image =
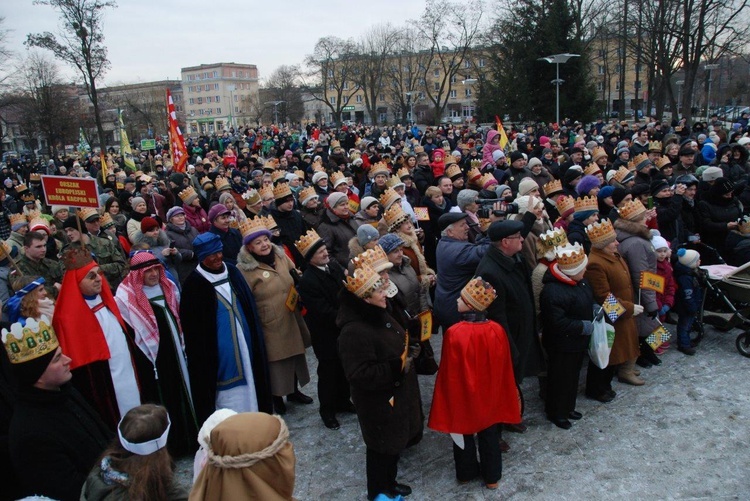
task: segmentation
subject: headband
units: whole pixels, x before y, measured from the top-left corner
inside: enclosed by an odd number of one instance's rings
[[[171,424],[171,420],[167,414],[168,424],[165,430],[159,438],[140,443],[132,443],[128,441],[123,437],[120,426],[122,423],[122,419],[119,421],[117,429],[120,443],[124,449],[134,454],[142,456],[146,456],[154,453],[166,446]]]

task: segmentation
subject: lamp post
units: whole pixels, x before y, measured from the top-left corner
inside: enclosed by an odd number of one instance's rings
[[[236,129],[234,121],[236,120],[233,114],[234,108],[233,93],[236,89],[236,85],[231,84],[226,86],[226,88],[229,92],[230,96],[229,111],[229,117],[230,127],[231,127]]]
[[[274,107],[274,123],[278,125],[278,114],[277,109],[278,105],[286,102],[287,101],[280,100],[278,101],[272,101],[264,103],[265,105],[272,104]]]
[[[709,119],[710,109],[710,100],[712,81],[712,71],[720,66],[717,64],[705,64],[704,69],[708,71],[709,76],[708,83],[707,97],[706,108],[706,123]]]
[[[466,110],[468,117],[462,117],[466,122],[466,118],[470,118],[470,121],[473,120],[475,109],[474,111],[474,107],[473,100],[474,102],[473,91],[470,96],[466,96],[466,88],[465,91],[465,97],[469,97],[469,103]],[[473,78],[470,78],[462,80],[462,84],[466,87],[471,85],[473,90],[473,85],[478,82],[478,79]]]
[[[565,81],[560,79],[559,70],[560,64],[564,64],[570,59],[574,57],[580,57],[580,54],[562,53],[540,58],[538,60],[547,62],[556,65],[556,79],[551,81],[552,84],[556,86],[556,123],[560,124],[559,114],[560,92],[560,85]]]
[[[413,108],[412,93],[413,92],[409,91],[404,94],[407,96],[407,105],[409,108],[409,119],[408,123],[410,126],[413,122]]]
[[[684,80],[679,80],[674,83],[677,85],[678,89],[678,94],[677,105],[676,109],[677,119],[681,118],[680,117],[681,102],[682,96],[682,88],[684,84]]]

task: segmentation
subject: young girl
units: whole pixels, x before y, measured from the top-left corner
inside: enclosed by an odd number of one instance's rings
[[[663,323],[667,314],[674,305],[676,288],[676,284],[670,259],[671,255],[671,250],[667,241],[661,235],[653,235],[651,242],[656,252],[657,260],[657,274],[664,278],[665,282],[665,286],[664,293],[656,293],[656,298],[658,309],[659,318]],[[669,342],[665,342],[655,350],[657,355],[664,353],[670,346]]]
[[[675,310],[678,315],[677,331],[678,351],[690,356],[695,355],[696,351],[691,342],[690,333],[697,314],[701,307],[703,293],[696,274],[700,265],[700,255],[697,251],[689,249],[679,249],[677,253],[678,259],[674,267],[675,277],[678,287],[678,293],[676,297]]]

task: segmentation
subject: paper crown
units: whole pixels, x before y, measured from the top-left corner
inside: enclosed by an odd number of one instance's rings
[[[655,166],[660,170],[667,166],[672,165],[670,160],[667,156],[663,156],[658,158],[655,162]]]
[[[243,239],[248,236],[260,232],[264,232],[269,231],[265,223],[261,217],[257,217],[252,219],[248,219],[239,226],[239,230],[243,238]]]
[[[409,218],[408,214],[405,213],[400,205],[395,204],[388,208],[385,212],[383,216],[389,232],[393,231],[404,222],[408,220]]]
[[[563,192],[562,181],[555,179],[543,185],[543,190],[544,194],[548,197],[554,194]]]
[[[487,173],[479,178],[478,184],[484,189],[489,189],[489,187],[493,185],[497,185],[498,183],[497,179],[490,173]]]
[[[30,182],[41,182],[41,174],[39,173],[31,173],[29,178]]]
[[[83,221],[87,221],[90,217],[95,216],[99,217],[99,213],[97,209],[88,207],[86,208],[81,208],[76,211],[78,217]]]
[[[623,183],[625,179],[629,176],[631,176],[631,171],[627,168],[623,166],[619,166],[621,167],[614,173],[613,179],[619,183]]]
[[[11,227],[17,224],[22,224],[27,223],[26,215],[22,214],[10,214],[9,219]]]
[[[33,318],[27,318],[25,326],[20,323],[11,324],[10,331],[2,329],[2,338],[10,364],[21,364],[38,358],[56,350],[60,344],[51,325],[51,320],[44,314],[38,322]]]
[[[594,196],[585,196],[580,198],[579,198],[574,201],[574,212],[578,213],[586,211],[598,211],[598,199]]]
[[[461,176],[462,174],[460,167],[456,164],[453,164],[447,168],[445,172],[445,175],[452,179]]]
[[[29,217],[29,227],[30,231],[35,231],[42,230],[49,234],[50,232],[50,228],[47,220],[39,215],[34,217]]]
[[[593,150],[591,154],[592,155],[592,159],[594,162],[598,159],[602,157],[606,157],[608,156],[606,151],[603,147],[599,146],[598,146],[593,149]]]
[[[635,167],[634,169],[638,171],[648,164],[653,164],[646,153],[641,153],[634,158],[632,162]]]
[[[179,192],[179,197],[184,203],[189,204],[198,197],[198,195],[193,187],[190,186]],[[203,179],[208,179],[207,177]]]
[[[347,183],[346,178],[342,172],[338,171],[335,172],[334,172],[330,175],[329,179],[332,184],[334,188],[340,184],[345,183]]]
[[[571,196],[559,196],[556,202],[556,207],[558,211],[561,216],[567,212],[571,210],[575,211],[575,199]]]
[[[273,188],[269,185],[263,187],[259,190],[258,191],[261,197],[261,200],[266,200],[270,198],[273,198],[274,194],[274,192]]]
[[[302,170],[295,170],[294,173],[300,180],[304,180],[305,178],[305,172]]]
[[[293,196],[291,189],[287,183],[280,183],[274,187],[272,191],[274,200],[279,200],[284,198]]]
[[[361,298],[382,285],[382,280],[379,274],[369,266],[364,264],[354,270],[354,273],[346,278],[345,287],[352,293]]]
[[[555,250],[556,260],[562,271],[573,270],[580,266],[587,258],[584,249],[578,242],[572,245],[568,243],[562,246],[556,247]]]
[[[408,169],[404,167],[398,170],[397,173],[398,178],[402,180],[406,177],[412,177],[412,176]]]
[[[540,240],[545,250],[549,250],[568,244],[568,239],[566,233],[562,228],[558,228],[551,230],[549,230],[539,235]]]
[[[303,206],[308,202],[314,197],[319,197],[315,191],[314,187],[309,186],[299,191],[299,203]]]
[[[395,188],[399,186],[403,187],[405,186],[402,180],[397,176],[393,176],[387,179],[386,185],[391,188]]]
[[[30,192],[27,192],[20,195],[21,200],[25,203],[32,203],[36,201],[36,199],[34,195]]]
[[[604,219],[599,222],[593,223],[586,228],[587,235],[592,244],[607,245],[616,239],[616,234],[611,222],[606,219]]]
[[[464,303],[473,310],[478,311],[483,311],[487,309],[497,297],[496,291],[489,283],[484,281],[481,277],[476,277],[469,281],[460,292],[460,296]]]
[[[601,169],[598,165],[594,163],[590,163],[583,171],[584,175],[593,175],[600,174],[602,173]]]
[[[470,163],[470,170],[476,168],[477,170],[481,169],[482,165],[482,160],[471,160]]]
[[[662,146],[663,148],[662,142],[658,141],[652,141],[650,142],[649,143],[649,147],[648,151],[651,152],[655,152],[662,153]]]
[[[72,245],[62,253],[62,260],[65,270],[68,271],[79,269],[84,267],[93,262],[93,259],[91,253],[88,249],[83,248],[79,245]]]
[[[371,268],[378,273],[389,269],[393,267],[393,265],[389,260],[382,247],[376,246],[361,253],[353,259],[353,261],[355,268],[359,268],[365,265]]]
[[[303,257],[307,257],[308,253],[315,247],[317,243],[321,241],[322,239],[318,233],[314,229],[310,229],[295,242],[295,246]]]
[[[100,226],[105,229],[115,224],[114,221],[111,216],[108,212],[106,212],[100,216]]]
[[[217,191],[229,190],[232,188],[231,187],[227,179],[222,177],[217,177],[214,184]]]
[[[370,168],[370,174],[372,178],[380,174],[387,176],[389,176],[390,172],[388,168],[386,163],[382,162],[378,162]]]
[[[271,159],[266,161],[266,162],[263,167],[263,170],[270,171],[276,170],[278,167],[280,163],[278,159],[274,158]]]
[[[639,199],[628,201],[623,207],[621,207],[618,211],[621,217],[628,220],[633,221],[637,219],[641,215],[645,213],[647,209]]]
[[[395,202],[401,200],[400,196],[393,188],[389,188],[380,196],[379,201],[380,204],[387,209]]]
[[[331,150],[341,147],[340,142],[337,140],[332,140],[330,144],[330,146]]]
[[[215,189],[215,186],[213,181],[207,176],[205,176],[200,179],[200,182],[202,189],[207,190],[211,189]]]
[[[15,187],[15,191],[20,194],[26,191],[28,191],[28,186],[22,183]]]
[[[30,222],[34,219],[38,219],[42,217],[42,215],[41,211],[37,210],[30,210],[26,215],[27,220]]]
[[[423,153],[425,151],[423,146],[419,145],[420,146],[415,146],[413,150],[415,154]]]
[[[266,216],[261,216],[256,219],[261,219],[266,228],[270,231],[273,230],[278,229],[278,225],[274,218],[270,215]]]
[[[280,180],[285,179],[287,172],[283,170],[275,170],[275,171],[271,173],[271,177],[274,184],[276,183]]]
[[[323,166],[321,161],[317,161],[312,164],[312,168],[313,172],[325,172],[325,168]]]

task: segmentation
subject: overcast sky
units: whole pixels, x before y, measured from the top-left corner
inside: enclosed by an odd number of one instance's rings
[[[316,41],[323,36],[334,35],[344,38],[355,37],[373,25],[388,22],[402,26],[406,20],[418,18],[424,8],[424,0],[380,0],[363,4],[347,0],[310,1],[306,0],[234,1],[160,0],[118,0],[118,8],[107,10],[104,20],[105,43],[108,48],[111,67],[103,82],[109,85],[167,79],[180,79],[180,68],[206,63],[223,62],[257,64],[261,81],[282,64],[301,64],[306,55],[312,53]],[[0,15],[5,17],[4,28],[10,30],[8,47],[20,58],[27,52],[23,43],[28,33],[59,32],[58,13],[49,6],[33,5],[32,0],[2,0]],[[61,68],[70,79],[75,76],[74,72],[61,64]]]

